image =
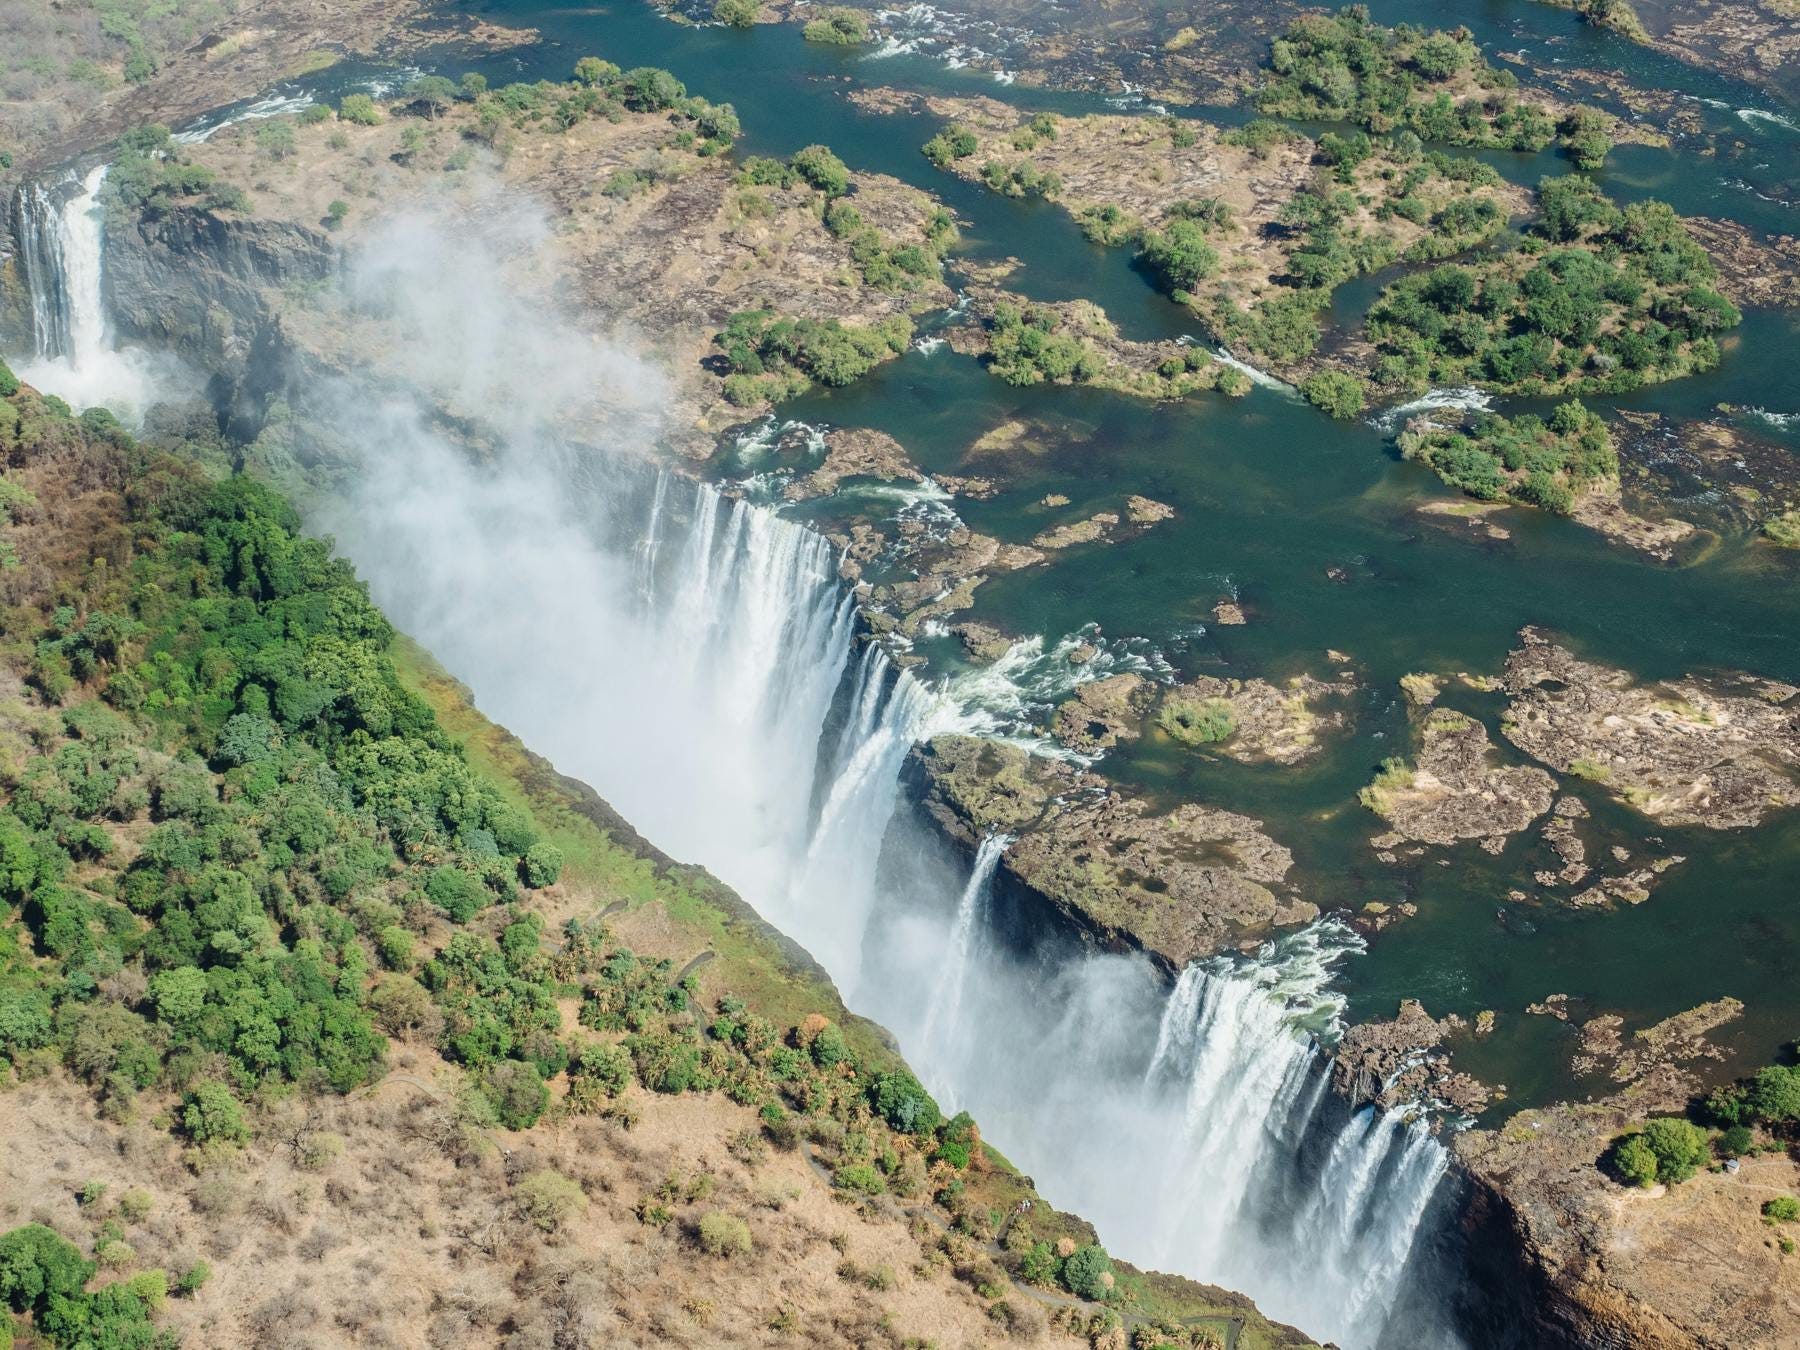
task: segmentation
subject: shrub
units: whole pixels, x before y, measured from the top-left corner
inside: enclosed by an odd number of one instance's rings
[[[1230,703],[1220,697],[1201,700],[1176,698],[1166,701],[1158,716],[1158,725],[1175,740],[1184,745],[1193,746],[1223,742],[1235,732],[1235,714]]]
[[[499,1124],[510,1130],[524,1130],[536,1123],[548,1105],[549,1092],[535,1064],[519,1060],[505,1060],[489,1068],[484,1076],[482,1086],[484,1094],[492,1105]]]
[[[339,228],[347,217],[349,210],[349,204],[341,199],[334,199],[329,205],[323,219],[328,229],[334,229]]]
[[[1761,1211],[1764,1217],[1773,1222],[1791,1222],[1800,1221],[1800,1200],[1791,1195],[1783,1195],[1769,1200],[1764,1203]]]
[[[1627,1136],[1616,1143],[1607,1157],[1613,1168],[1626,1183],[1647,1187],[1657,1181],[1673,1184],[1690,1178],[1707,1158],[1706,1133],[1686,1120],[1670,1117],[1649,1120],[1641,1132]]]
[[[1315,373],[1302,384],[1301,391],[1308,401],[1335,419],[1344,420],[1353,419],[1363,412],[1367,403],[1365,387],[1357,377],[1346,372],[1326,370]]]
[[[891,1070],[876,1075],[868,1088],[868,1097],[872,1109],[896,1131],[908,1134],[928,1134],[934,1132],[942,1121],[941,1111],[932,1097],[911,1073],[904,1070]]]
[[[472,873],[452,865],[444,865],[434,869],[427,881],[425,889],[427,897],[442,909],[453,922],[461,924],[467,923],[492,900],[493,896],[481,879]]]
[[[251,1131],[244,1119],[242,1107],[229,1088],[219,1082],[208,1082],[200,1085],[186,1097],[181,1116],[183,1128],[193,1142],[202,1146],[215,1143],[240,1146],[251,1138]]]
[[[174,1291],[177,1296],[190,1296],[195,1293],[211,1278],[212,1272],[210,1265],[204,1260],[199,1260],[177,1279]]]
[[[747,1256],[753,1249],[752,1237],[747,1223],[739,1217],[720,1211],[714,1211],[702,1216],[697,1227],[698,1240],[703,1250],[711,1256],[727,1259],[738,1256]]]
[[[1166,229],[1146,232],[1139,257],[1157,277],[1166,290],[1191,292],[1198,283],[1218,270],[1218,253],[1207,243],[1203,227],[1196,222],[1178,219],[1170,222]]]
[[[1063,1285],[1078,1297],[1092,1301],[1101,1301],[1111,1296],[1115,1283],[1115,1277],[1105,1250],[1096,1244],[1090,1244],[1079,1248],[1063,1262],[1060,1275]]]
[[[819,17],[806,23],[802,29],[805,41],[835,45],[853,45],[868,42],[871,36],[867,17],[859,11],[846,8],[829,8],[821,12]]]
[[[718,0],[713,9],[712,16],[715,21],[730,26],[745,28],[754,27],[759,11],[757,0]]]
[[[804,147],[790,159],[791,166],[800,178],[832,197],[843,195],[849,188],[849,172],[846,165],[828,147],[816,144]]]
[[[555,884],[560,877],[564,863],[563,855],[560,849],[548,843],[536,842],[527,849],[522,860],[522,870],[525,884],[532,889],[541,889]]]
[[[140,1188],[134,1188],[125,1192],[119,1199],[119,1210],[121,1215],[127,1222],[140,1223],[149,1216],[154,1206],[154,1200],[149,1192]]]
[[[0,359],[0,398],[10,398],[17,394],[21,386],[20,382],[15,374],[4,361]]]
[[[834,1175],[834,1185],[841,1189],[858,1194],[871,1195],[881,1194],[886,1188],[886,1181],[880,1171],[870,1163],[851,1163],[837,1169]]]
[[[1784,1123],[1800,1121],[1800,1067],[1777,1066],[1764,1067],[1752,1080],[1747,1095],[1748,1103],[1759,1119],[1772,1123]]]
[[[1749,1128],[1741,1124],[1735,1124],[1726,1128],[1715,1143],[1716,1151],[1724,1158],[1742,1157],[1753,1148],[1753,1138]]]
[[[367,94],[359,93],[347,95],[341,100],[338,110],[340,119],[359,125],[374,126],[380,121],[380,112],[372,97]]]
[[[521,1215],[543,1231],[554,1231],[568,1219],[586,1208],[588,1199],[578,1183],[553,1169],[546,1168],[529,1173],[518,1182],[514,1189],[514,1199]]]

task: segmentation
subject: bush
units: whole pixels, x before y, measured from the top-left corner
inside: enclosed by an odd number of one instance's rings
[[[927,1134],[935,1132],[942,1121],[941,1111],[932,1097],[911,1073],[904,1070],[891,1070],[876,1075],[868,1088],[868,1097],[872,1109],[896,1131],[908,1134]]]
[[[881,1172],[870,1163],[851,1163],[837,1169],[834,1175],[834,1185],[841,1189],[857,1194],[874,1195],[882,1193],[886,1188],[886,1181]]]
[[[730,26],[745,28],[753,27],[758,17],[759,7],[757,0],[717,0],[712,13],[714,21]]]
[[[539,842],[531,845],[523,855],[522,870],[525,884],[532,889],[541,889],[556,883],[560,877],[564,863],[563,855],[560,849],[547,843]]]
[[[708,1255],[724,1259],[749,1255],[754,1246],[748,1224],[741,1218],[719,1211],[712,1211],[702,1217],[697,1226],[698,1241]]]
[[[1139,257],[1168,291],[1192,291],[1198,283],[1218,270],[1218,253],[1207,243],[1204,228],[1194,221],[1176,219],[1166,229],[1146,232]]]
[[[546,1232],[557,1230],[567,1219],[586,1209],[588,1199],[578,1183],[553,1169],[546,1168],[529,1173],[518,1182],[514,1189],[514,1198],[521,1215]]]
[[[1195,746],[1223,742],[1235,732],[1235,714],[1229,701],[1219,698],[1201,700],[1174,698],[1167,700],[1158,716],[1158,726],[1182,745]]]
[[[453,922],[465,925],[494,899],[491,892],[479,877],[459,867],[445,864],[434,869],[427,881],[425,889],[427,897],[442,909]]]
[[[372,97],[367,94],[359,93],[345,96],[339,104],[338,113],[340,119],[362,126],[375,126],[380,120],[380,112]]]
[[[1360,379],[1346,372],[1325,369],[1308,378],[1301,386],[1301,392],[1311,403],[1335,419],[1344,420],[1353,419],[1363,412],[1367,405],[1366,390]]]
[[[804,147],[790,159],[791,166],[800,178],[832,197],[843,195],[849,188],[849,172],[846,165],[828,147],[816,144]]]
[[[1116,1283],[1109,1258],[1103,1248],[1094,1243],[1079,1248],[1063,1262],[1060,1275],[1063,1286],[1078,1297],[1092,1301],[1102,1301],[1110,1297]]]
[[[867,18],[861,11],[845,8],[829,8],[821,12],[819,17],[806,23],[803,29],[803,36],[806,41],[834,45],[853,45],[868,42],[871,36]]]
[[[1708,1150],[1705,1132],[1686,1120],[1671,1117],[1651,1119],[1640,1133],[1627,1136],[1616,1143],[1608,1157],[1612,1167],[1626,1183],[1647,1187],[1657,1181],[1673,1184],[1690,1178],[1707,1159]]]
[[[1791,1195],[1783,1195],[1769,1200],[1764,1203],[1761,1211],[1764,1217],[1773,1222],[1791,1222],[1800,1221],[1800,1200]]]
[[[238,1145],[248,1142],[252,1133],[244,1118],[241,1104],[223,1083],[209,1082],[202,1084],[187,1096],[181,1114],[183,1128],[193,1143],[203,1146],[215,1143]]]
[[[535,1124],[549,1103],[549,1092],[535,1064],[519,1060],[505,1060],[489,1068],[484,1076],[482,1086],[484,1094],[492,1105],[499,1123],[509,1130],[524,1130]]]
[[[10,398],[17,394],[21,386],[19,379],[4,360],[0,360],[0,398]]]
[[[1748,1104],[1759,1119],[1776,1125],[1800,1121],[1800,1067],[1770,1066],[1760,1070],[1751,1082],[1747,1095]]]

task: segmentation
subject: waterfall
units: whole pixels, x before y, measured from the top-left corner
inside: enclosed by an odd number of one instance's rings
[[[40,183],[20,184],[12,198],[11,225],[31,309],[33,355],[40,360],[63,356],[69,349],[67,294],[63,263],[61,216],[53,198]]]
[[[574,492],[566,464],[475,466],[455,450],[419,448],[414,434],[386,425],[367,434],[388,455],[346,516],[327,523],[368,577],[380,604],[472,687],[483,709],[602,792],[638,829],[674,856],[706,865],[814,954],[853,1005],[889,1026],[940,1099],[971,1110],[1055,1201],[1089,1217],[1123,1258],[1243,1289],[1271,1313],[1354,1350],[1376,1345],[1444,1165],[1443,1151],[1420,1127],[1391,1114],[1346,1119],[1317,1038],[1331,1033],[1343,1008],[1330,974],[1361,942],[1348,928],[1324,921],[1245,958],[1223,957],[1185,970],[1172,990],[1143,958],[1063,952],[1032,963],[997,934],[993,877],[1009,840],[984,839],[972,864],[943,865],[941,836],[897,837],[901,764],[915,742],[950,729],[1027,738],[1045,703],[1109,666],[1109,658],[1072,666],[1065,641],[1024,640],[997,663],[952,680],[920,681],[877,642],[859,642],[832,544],[772,510],[666,474],[599,468]]]
[[[1445,1167],[1442,1150],[1418,1123],[1394,1114],[1351,1116],[1328,1088],[1327,1040],[1343,1010],[1330,974],[1360,941],[1328,920],[1243,957],[1223,957],[1184,971],[1173,989],[1148,959],[1085,948],[993,880],[1005,843],[989,839],[971,866],[901,800],[901,767],[916,742],[952,729],[1034,743],[1045,709],[1079,681],[1150,660],[1110,644],[1079,665],[1068,660],[1076,639],[1026,638],[991,666],[930,684],[903,668],[902,653],[861,638],[833,544],[773,510],[653,468],[634,455],[571,447],[545,430],[550,413],[557,366],[579,347],[582,378],[657,387],[641,368],[603,365],[535,309],[511,322],[498,270],[457,265],[459,303],[483,323],[420,325],[405,358],[435,339],[452,344],[417,366],[479,379],[483,410],[519,416],[480,462],[446,439],[410,400],[352,385],[322,390],[308,414],[369,451],[358,478],[314,525],[333,532],[385,611],[471,688],[483,711],[594,787],[660,849],[711,870],[817,957],[854,1007],[889,1025],[932,1090],[970,1110],[1054,1201],[1088,1217],[1123,1258],[1243,1289],[1270,1313],[1353,1350],[1378,1346]],[[62,215],[67,294],[96,342],[70,341],[71,354],[100,349],[98,173]],[[395,256],[430,259],[419,286],[441,294],[442,246],[397,250]],[[93,263],[78,286],[70,238]]]
[[[14,207],[31,292],[34,332],[34,357],[17,368],[20,377],[37,388],[64,398],[78,409],[103,404],[127,419],[138,418],[154,399],[192,382],[172,358],[159,358],[138,350],[116,351],[111,344],[105,315],[103,275],[104,221],[99,198],[109,169],[104,163],[87,172],[78,190],[66,198],[51,219],[51,196],[36,186],[21,190]]]
[[[981,912],[1002,854],[1012,841],[1012,837],[1002,833],[992,833],[981,839],[971,872],[960,897],[950,935],[942,974],[929,1005],[921,1037],[922,1043],[929,1047],[939,1044],[940,1029],[946,1029],[953,1037],[957,1031],[965,984],[969,978],[972,951],[979,937]]]

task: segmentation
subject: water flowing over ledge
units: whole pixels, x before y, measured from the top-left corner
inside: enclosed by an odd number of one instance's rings
[[[931,685],[896,667],[880,645],[859,640],[856,608],[829,542],[770,509],[655,469],[636,456],[578,451],[537,435],[514,435],[483,465],[443,438],[412,402],[359,395],[325,400],[356,413],[346,437],[371,448],[360,478],[324,517],[388,614],[473,688],[481,707],[598,791],[669,854],[706,865],[818,958],[852,1004],[889,1025],[935,1093],[972,1111],[1055,1200],[1088,1216],[1122,1257],[1245,1290],[1268,1312],[1347,1348],[1455,1343],[1448,1333],[1383,1335],[1409,1278],[1446,1168],[1445,1153],[1418,1121],[1349,1108],[1329,1091],[1328,1039],[1342,1010],[1330,974],[1361,942],[1329,920],[1268,945],[1250,959],[1224,957],[1188,968],[1173,987],[1144,958],[1100,953],[1059,932],[1006,877],[1004,835],[984,840],[972,863],[907,808],[901,769],[914,743],[951,731],[1028,741],[1043,709],[1107,665],[1066,660],[1077,638],[1022,640],[991,666]],[[50,375],[119,381],[101,310],[100,169],[60,211],[58,273],[43,310],[69,316]]]

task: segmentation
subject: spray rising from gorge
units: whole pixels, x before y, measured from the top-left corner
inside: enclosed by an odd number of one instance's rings
[[[405,220],[365,250],[350,279],[351,317],[382,336],[377,380],[329,389],[310,411],[364,455],[318,523],[334,532],[386,611],[473,689],[482,709],[597,790],[670,854],[706,865],[821,960],[852,1005],[892,1027],[923,1078],[948,1102],[970,1109],[1057,1201],[1088,1215],[1123,1257],[1245,1289],[1270,1313],[1349,1347],[1381,1345],[1446,1170],[1443,1151],[1420,1126],[1393,1115],[1351,1114],[1327,1087],[1329,1063],[1314,1039],[1336,1027],[1330,972],[1359,942],[1327,921],[1244,960],[1220,959],[1184,971],[1173,990],[1149,962],[1042,936],[1004,880],[1004,835],[986,840],[971,866],[908,810],[901,779],[910,747],[941,732],[1026,735],[1044,705],[1106,666],[1073,667],[1040,638],[1019,644],[990,671],[929,685],[859,638],[855,607],[829,542],[772,511],[656,468],[644,457],[664,395],[660,375],[628,352],[560,325],[501,256],[531,256],[545,238],[539,221],[513,216],[493,220],[485,233]],[[491,433],[481,458],[440,432],[433,408],[474,409]],[[101,261],[66,256],[88,245],[78,229],[64,232],[66,274]],[[1405,1344],[1441,1341],[1412,1320]]]

